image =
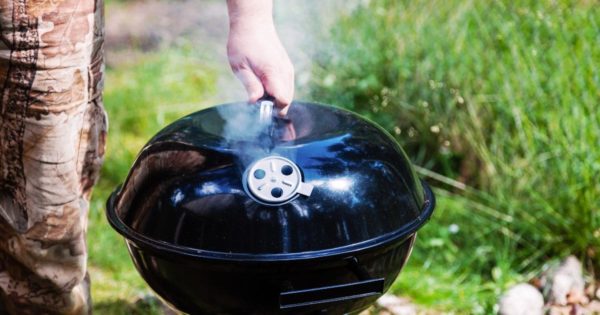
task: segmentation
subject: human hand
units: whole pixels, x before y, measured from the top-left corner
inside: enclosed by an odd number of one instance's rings
[[[294,68],[276,32],[272,17],[272,0],[228,0],[228,4],[230,20],[230,28],[227,49],[230,65],[234,73],[243,84],[248,94],[249,102],[253,103],[266,94],[272,96],[275,100],[276,105],[280,108],[280,115],[285,115],[293,98],[294,92]]]

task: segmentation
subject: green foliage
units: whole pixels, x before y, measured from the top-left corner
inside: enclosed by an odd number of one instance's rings
[[[588,267],[600,268],[600,198],[600,184],[596,177],[600,170],[600,110],[600,8],[591,2],[557,1],[411,1],[383,0],[368,2],[340,19],[332,31],[330,45],[324,49],[314,74],[313,98],[357,111],[376,121],[397,137],[416,163],[447,177],[467,184],[466,190],[446,186],[451,193],[437,190],[442,196],[438,211],[416,248],[415,257],[418,263],[440,265],[456,278],[450,283],[478,284],[484,292],[487,284],[502,288],[512,281],[494,278],[494,270],[530,272],[547,259],[572,253],[584,258]],[[471,302],[450,291],[446,300],[465,307]],[[400,287],[406,289],[409,281],[419,282],[408,274],[400,279]],[[460,225],[460,232],[450,236],[446,229],[452,224]],[[493,301],[491,293],[482,307],[489,310]],[[434,287],[444,292],[444,283]]]
[[[105,107],[109,116],[110,124],[106,155],[101,179],[94,192],[91,207],[88,241],[90,257],[90,270],[95,314],[159,314],[159,307],[141,298],[149,294],[148,288],[134,269],[123,240],[109,225],[105,217],[105,202],[110,194],[124,179],[135,157],[146,141],[168,123],[188,113],[201,109],[211,102],[205,96],[213,94],[216,78],[215,70],[207,67],[203,57],[190,50],[180,48],[144,56],[132,63],[120,65],[118,69],[108,69],[104,99]]]

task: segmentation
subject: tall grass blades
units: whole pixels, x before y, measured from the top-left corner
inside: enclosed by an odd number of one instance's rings
[[[439,187],[450,192],[444,194],[432,227],[426,230],[416,249],[417,261],[451,265],[459,275],[466,271],[483,275],[483,281],[497,281],[498,268],[528,272],[550,258],[572,253],[584,258],[589,270],[600,269],[600,134],[600,7],[593,1],[404,1],[382,0],[366,2],[338,20],[314,70],[313,98],[352,109],[377,121],[400,140],[415,163],[447,178]],[[442,229],[453,224],[460,225],[460,232],[449,234]],[[446,183],[455,181],[465,184],[465,189]],[[442,252],[435,251],[435,246],[444,248]]]

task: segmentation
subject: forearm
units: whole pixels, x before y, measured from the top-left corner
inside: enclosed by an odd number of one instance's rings
[[[276,103],[281,109],[280,114],[285,115],[288,105],[292,102],[294,91],[294,68],[276,32],[273,20],[273,0],[227,0],[230,24],[230,28],[227,48],[230,65],[233,71],[247,90],[249,103],[253,103],[266,94],[275,98]]]

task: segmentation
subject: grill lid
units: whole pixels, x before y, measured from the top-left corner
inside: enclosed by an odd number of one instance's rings
[[[243,103],[227,104],[203,110],[176,121],[159,132],[141,151],[124,184],[109,202],[109,220],[122,233],[182,252],[231,257],[236,255],[257,257],[288,258],[297,255],[326,255],[405,238],[415,232],[430,215],[433,208],[433,197],[426,185],[418,180],[407,157],[393,138],[378,126],[350,112],[329,106],[299,102],[292,105],[287,118],[273,117],[268,123],[260,122],[265,109]]]

